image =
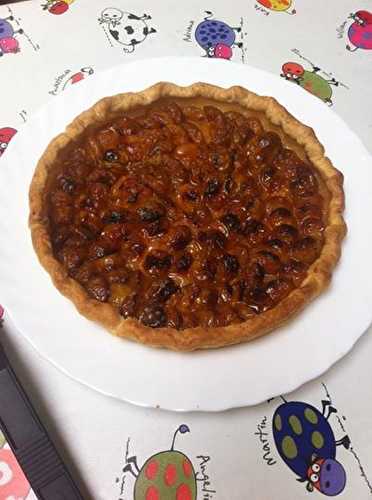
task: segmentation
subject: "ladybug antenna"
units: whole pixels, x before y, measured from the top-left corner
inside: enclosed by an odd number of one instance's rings
[[[184,434],[188,432],[190,432],[190,430],[188,426],[184,424],[183,424],[179,426],[179,427],[175,432],[173,436],[172,444],[171,447],[171,451],[173,451],[174,450],[175,440],[178,433]]]
[[[283,401],[284,403],[288,403],[288,401],[283,397],[285,396],[280,395],[280,397]]]
[[[204,20],[208,20],[212,18],[214,14],[210,11],[204,11],[207,15],[204,19]]]
[[[297,13],[296,9],[293,9],[293,10],[289,12],[287,11],[285,11],[286,14],[291,15],[295,15]]]

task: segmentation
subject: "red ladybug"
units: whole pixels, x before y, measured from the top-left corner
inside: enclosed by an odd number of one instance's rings
[[[48,10],[51,13],[55,15],[60,15],[66,12],[69,8],[69,5],[75,0],[48,0],[47,4],[45,5],[44,6],[44,10]]]

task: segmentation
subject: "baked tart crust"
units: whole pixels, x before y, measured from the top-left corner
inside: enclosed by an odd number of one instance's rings
[[[31,183],[29,195],[30,205],[29,222],[33,245],[40,262],[50,275],[56,288],[65,296],[70,299],[83,316],[98,323],[115,335],[153,346],[183,351],[190,351],[202,348],[215,348],[245,342],[266,334],[284,323],[298,313],[328,286],[333,270],[340,257],[342,240],[347,232],[342,215],[344,207],[343,176],[324,155],[324,149],[317,139],[312,129],[299,122],[272,97],[263,97],[237,86],[226,89],[203,83],[197,83],[187,87],[181,87],[171,83],[161,82],[139,93],[126,93],[102,99],[91,108],[81,114],[58,136],[51,142],[38,163]],[[101,302],[90,296],[82,285],[69,275],[68,271],[55,256],[51,239],[47,207],[48,183],[56,167],[60,153],[93,126],[104,124],[134,109],[147,107],[162,98],[183,99],[207,99],[219,104],[237,104],[242,111],[258,112],[270,128],[280,129],[300,149],[306,154],[307,160],[315,169],[326,194],[327,218],[323,234],[323,246],[317,259],[311,264],[303,281],[273,307],[250,317],[245,321],[224,326],[197,326],[181,329],[169,327],[152,328],[135,318],[122,316],[117,307],[107,302]]]

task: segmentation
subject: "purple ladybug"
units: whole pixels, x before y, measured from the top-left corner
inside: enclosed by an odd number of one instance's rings
[[[18,34],[16,33],[22,34],[24,30],[19,30],[15,31],[13,27],[9,21],[13,21],[14,17],[13,16],[9,16],[9,17],[1,19],[0,20],[0,39],[8,38],[13,38],[14,34]]]
[[[23,33],[23,30],[21,29],[15,31],[13,27],[9,21],[14,21],[14,16],[8,16],[10,17],[0,19],[0,57],[7,53],[15,53],[19,52],[19,45],[18,41],[14,36],[14,35]]]
[[[241,27],[232,28],[224,22],[222,21],[212,19],[213,13],[209,11],[205,11],[207,15],[201,23],[200,22],[195,31],[195,37],[197,42],[205,51],[207,57],[229,59],[232,57],[232,47],[235,46],[242,48],[242,42],[236,42],[236,32],[241,32]]]
[[[336,447],[342,445],[348,450],[350,446],[350,439],[346,434],[341,440],[336,440],[332,429],[328,421],[331,414],[338,411],[331,404],[329,400],[322,400],[322,412],[308,403],[300,402],[288,402],[282,397],[284,403],[277,408],[274,414],[272,425],[275,444],[279,454],[288,467],[298,476],[298,481],[306,484],[307,491],[311,492],[316,490],[327,496],[337,496],[344,490],[346,482],[346,475],[345,470],[341,463],[336,460]]]

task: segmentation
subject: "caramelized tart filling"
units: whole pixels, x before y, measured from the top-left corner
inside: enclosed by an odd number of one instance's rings
[[[258,116],[213,105],[192,105],[185,99],[183,102],[165,101],[119,117],[86,132],[80,139],[69,144],[57,160],[56,173],[50,181],[46,207],[54,255],[76,281],[97,301],[111,303],[124,318],[135,318],[148,327],[171,327],[179,330],[198,326],[217,327],[245,321],[274,307],[304,280],[309,266],[319,257],[323,244],[323,231],[326,224],[326,204],[322,180],[313,166],[287,145],[283,135],[264,128]]]

